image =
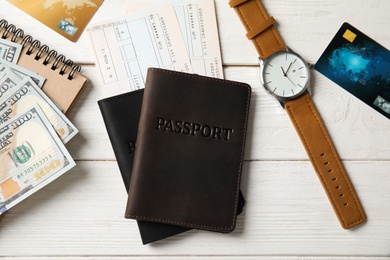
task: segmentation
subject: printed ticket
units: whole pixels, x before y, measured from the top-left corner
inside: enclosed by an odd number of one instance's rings
[[[219,78],[223,78],[223,73],[221,53],[219,41],[214,0],[177,0],[175,1],[169,1],[174,7],[181,31],[191,63],[194,73],[201,75]],[[125,12],[129,14],[157,7],[168,3],[168,1],[161,1],[157,2],[147,2],[140,4],[125,4]]]
[[[184,41],[181,35],[180,28],[176,18],[175,12],[172,6],[164,6],[141,14],[131,15],[118,19],[107,21],[88,28],[89,35],[93,48],[97,65],[101,73],[103,83],[105,87],[104,92],[108,95],[120,94],[134,90],[144,88],[147,70],[150,66],[184,72],[192,72],[192,68],[191,63],[188,57]]]

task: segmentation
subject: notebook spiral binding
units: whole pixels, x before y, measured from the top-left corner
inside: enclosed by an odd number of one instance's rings
[[[19,28],[12,24],[10,24],[4,19],[0,19],[0,29],[3,28],[4,30],[3,35],[2,33],[1,38],[6,39],[11,37],[10,41],[15,42],[21,40],[20,44],[24,47],[28,44],[29,46],[25,53],[28,55],[35,55],[34,59],[38,61],[46,54],[46,56],[42,63],[46,66],[53,60],[55,60],[50,68],[54,71],[59,69],[59,75],[65,75],[68,68],[70,69],[67,79],[72,80],[76,72],[81,72],[81,65],[74,65],[73,61],[68,59],[68,61],[64,55],[56,53],[58,52],[53,49],[51,51],[48,46],[44,44],[42,45],[40,41],[35,39],[35,41],[31,35],[25,35],[23,30]],[[36,49],[38,51],[35,53]]]

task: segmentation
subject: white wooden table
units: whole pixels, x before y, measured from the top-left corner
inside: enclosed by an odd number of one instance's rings
[[[142,245],[136,223],[124,218],[126,194],[97,103],[101,96],[100,89],[102,84],[99,73],[94,65],[92,53],[85,32],[77,43],[71,43],[5,1],[0,0],[0,17],[6,19],[83,66],[83,72],[91,80],[77,101],[69,116],[81,132],[67,146],[77,163],[74,169],[8,212],[0,223],[0,258],[5,259],[165,259],[200,258],[221,259],[390,259],[390,121],[317,72],[312,70],[314,101],[325,123],[367,213],[368,222],[353,230],[342,230],[298,137],[286,113],[261,87],[255,49],[245,37],[245,32],[235,12],[228,7],[228,0],[215,0],[216,6],[225,78],[248,83],[253,87],[253,92],[243,174],[242,190],[247,202],[243,214],[239,216],[236,230],[230,234],[220,234],[193,230],[147,246]],[[287,45],[299,53],[310,63],[315,63],[343,22],[347,21],[386,47],[390,49],[390,1],[372,0],[263,0],[268,12],[277,19],[279,30]],[[93,18],[92,23],[121,15],[123,5],[137,0],[106,0]]]

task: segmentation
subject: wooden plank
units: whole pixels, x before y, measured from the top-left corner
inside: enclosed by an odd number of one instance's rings
[[[300,255],[307,256],[378,256],[384,257],[390,255],[390,199],[387,195],[390,188],[389,162],[346,162],[346,168],[352,172],[351,178],[365,208],[368,218],[367,223],[353,230],[342,229],[309,162],[252,162],[244,164],[242,190],[247,202],[243,214],[239,216],[236,230],[230,234],[222,234],[193,230],[148,246],[142,246],[135,222],[123,218],[127,197],[115,162],[78,162],[77,167],[11,210],[0,223],[1,256],[92,256],[184,256],[242,256]]]
[[[67,145],[72,155],[78,160],[77,167],[11,210],[0,223],[0,254],[2,259],[133,259],[193,259],[197,258],[218,259],[267,259],[280,260],[321,259],[325,260],[342,259],[390,259],[390,228],[388,220],[390,216],[389,189],[390,144],[388,120],[313,70],[314,99],[366,210],[369,222],[354,230],[345,231],[340,227],[287,115],[272,98],[265,94],[260,84],[257,56],[252,45],[244,36],[245,32],[234,11],[229,8],[226,0],[215,0],[217,12],[221,46],[226,78],[249,83],[253,88],[253,94],[242,187],[247,202],[244,213],[239,217],[236,232],[224,235],[194,230],[149,246],[141,246],[137,227],[133,221],[123,219],[126,196],[96,101],[100,99],[101,79],[93,63],[93,55],[85,32],[76,44],[66,40],[3,0],[0,16],[21,27],[28,33],[79,63],[90,64],[84,68],[84,73],[92,79],[73,108],[70,117],[80,131],[79,135]],[[386,47],[390,49],[389,26],[389,1],[342,0],[316,1],[299,0],[295,1],[282,0],[278,1],[264,0],[267,11],[278,20],[278,28],[287,45],[312,63],[316,61],[343,22],[349,22]],[[92,23],[115,17],[122,12],[124,3],[138,2],[138,0],[105,1],[93,19]]]
[[[314,260],[312,259],[321,260],[352,260],[350,259],[359,260],[388,260],[388,257],[368,257],[364,256],[360,257],[356,256],[351,257],[347,256],[339,256],[335,257],[330,256],[326,257],[320,256],[228,256],[224,257],[216,256],[218,257],[210,256],[175,256],[177,255],[168,256],[117,256],[113,257],[101,256],[93,256],[95,257],[87,256],[71,257],[63,256],[59,257],[55,255],[55,259],[66,260],[92,260],[96,259],[101,260],[115,260],[132,259],[136,260],[140,259],[153,260],[174,260],[181,259],[196,260],[200,259],[217,260],[225,259],[226,260]],[[17,260],[21,259],[26,260],[33,260],[37,259],[42,260],[52,260],[54,257],[40,257],[42,256],[33,257],[3,257],[2,260]]]

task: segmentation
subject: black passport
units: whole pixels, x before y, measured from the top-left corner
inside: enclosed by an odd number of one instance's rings
[[[138,129],[139,120],[141,111],[144,90],[142,89],[100,100],[98,103],[114,152],[126,190],[129,190],[132,169]],[[191,228],[161,223],[144,221],[137,221],[143,245],[147,244],[190,230]],[[238,215],[242,212],[245,202],[244,198],[240,192],[237,210]]]

